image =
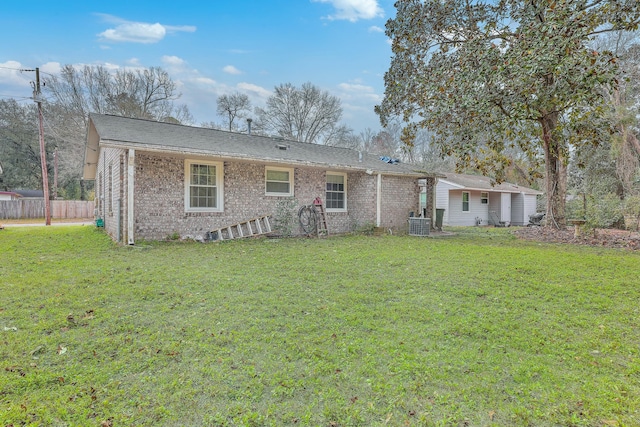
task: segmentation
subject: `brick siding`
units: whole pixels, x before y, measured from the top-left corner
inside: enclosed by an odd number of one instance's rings
[[[159,154],[136,151],[135,156],[134,199],[135,239],[156,240],[163,239],[173,235],[201,237],[208,231],[264,215],[276,215],[279,208],[288,197],[265,196],[265,164],[224,161],[223,175],[224,212],[185,212],[185,159]],[[356,172],[347,174],[347,212],[327,212],[327,221],[330,234],[346,233],[376,222],[376,196],[377,176]],[[406,230],[409,211],[418,212],[419,199],[417,178],[382,176],[382,226],[399,230]],[[96,198],[108,198],[113,195],[113,210],[120,201],[121,208],[120,227],[120,239],[126,243],[127,217],[126,195],[127,189],[127,151],[102,148],[98,169],[102,174],[103,184],[95,186],[106,194],[97,194]],[[295,235],[302,232],[297,222],[297,211],[299,206],[311,203],[317,197],[325,198],[325,174],[332,169],[295,167],[294,172],[295,225],[292,230]],[[105,212],[106,203],[98,206],[100,216],[104,211],[105,229],[113,239],[117,238],[118,223],[117,212]],[[113,179],[109,183],[109,165],[111,165]],[[218,159],[206,158],[201,161],[219,161]]]

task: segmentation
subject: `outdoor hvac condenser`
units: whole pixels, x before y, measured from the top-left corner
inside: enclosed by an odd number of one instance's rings
[[[409,235],[414,236],[428,236],[430,231],[431,222],[431,218],[420,218],[411,217],[409,220]]]

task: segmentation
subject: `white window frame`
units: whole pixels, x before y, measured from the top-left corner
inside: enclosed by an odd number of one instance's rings
[[[338,176],[342,176],[344,180],[344,189],[342,193],[345,195],[343,199],[344,203],[344,208],[326,208],[326,212],[347,212],[347,193],[348,195],[347,186],[347,173],[339,172],[327,171],[325,175],[325,206],[327,206],[328,199],[326,194],[327,192],[326,188],[327,178],[330,175]]]
[[[292,168],[275,167],[269,166],[265,166],[265,176],[264,174],[265,181],[265,196],[272,196],[289,197],[294,195],[294,169]],[[284,171],[288,172],[289,176],[288,185],[289,183],[289,192],[286,193],[282,192],[269,192],[267,189],[267,182],[268,184],[267,175],[268,171],[280,171],[280,172]],[[272,181],[275,182],[285,182],[283,181]]]
[[[463,190],[461,199],[462,203],[462,212],[470,212],[470,203],[471,201],[470,192],[466,191],[464,191]],[[467,196],[467,201],[465,202],[465,193]],[[467,208],[465,211],[465,203]]]
[[[481,192],[480,198],[481,200],[481,204],[488,204],[489,202],[489,193],[487,192]]]
[[[184,191],[184,200],[185,212],[223,212],[224,208],[223,204],[224,202],[224,187],[223,183],[224,169],[223,171],[224,166],[223,162],[219,162],[199,160],[186,159],[184,163],[184,182],[185,186]],[[201,165],[216,166],[216,206],[215,208],[203,207],[190,207],[190,196],[191,178],[190,167],[193,165]]]

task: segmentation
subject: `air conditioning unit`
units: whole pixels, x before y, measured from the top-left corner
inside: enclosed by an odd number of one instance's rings
[[[431,218],[420,218],[410,217],[409,220],[409,236],[428,236],[430,231],[431,223]]]

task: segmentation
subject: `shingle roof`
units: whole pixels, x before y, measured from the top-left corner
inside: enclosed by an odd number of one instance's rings
[[[448,173],[444,173],[445,177],[440,179],[463,189],[472,190],[489,191],[500,192],[533,194],[538,195],[544,193],[533,189],[506,182],[500,184],[492,185],[492,179],[487,177],[482,176]]]
[[[407,164],[392,164],[381,161],[378,156],[371,155],[350,149],[293,141],[270,137],[243,134],[224,131],[108,115],[91,114],[87,145],[87,155],[89,159],[92,155],[90,149],[97,153],[98,145],[177,153],[188,155],[199,155],[282,164],[302,166],[314,166],[346,170],[358,170],[376,173],[422,177],[430,175]],[[92,141],[91,125],[93,125],[100,141]],[[93,154],[94,160],[97,161],[97,154]]]

